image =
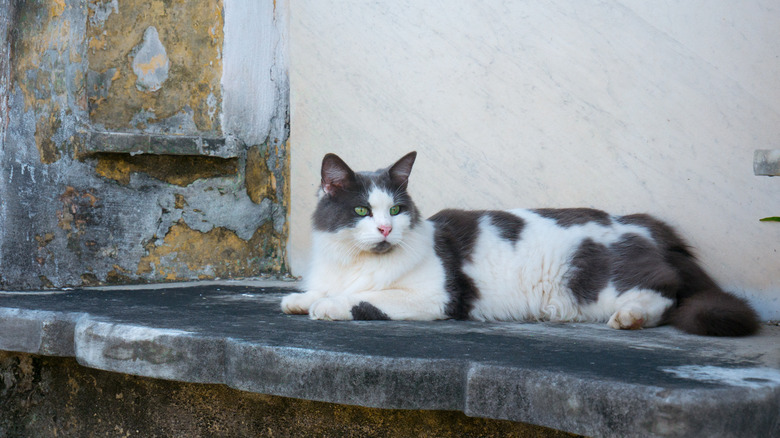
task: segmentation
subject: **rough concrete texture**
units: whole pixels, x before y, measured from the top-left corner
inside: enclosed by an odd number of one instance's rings
[[[241,391],[372,408],[460,411],[470,416],[523,422],[591,436],[677,436],[681,437],[776,436],[780,433],[780,326],[766,326],[758,336],[739,339],[717,339],[686,335],[668,327],[636,331],[618,331],[594,324],[532,324],[441,321],[433,322],[324,322],[280,313],[280,297],[291,289],[289,283],[222,284],[213,282],[182,287],[100,289],[44,293],[0,293],[0,350],[74,356],[80,364],[93,368],[155,378],[206,384],[220,383]]]
[[[0,0],[0,163],[4,163],[5,146],[8,122],[8,98],[10,91],[11,50],[9,36],[11,27],[13,22],[12,18],[14,14],[13,2],[10,0]],[[3,255],[3,237],[6,233],[5,228],[6,226],[5,221],[7,209],[6,203],[2,201],[2,198],[8,190],[4,172],[0,169],[0,284],[3,284],[4,259]]]
[[[128,184],[120,185],[97,174],[95,160],[77,161],[65,158],[43,169],[10,163],[10,187],[17,189],[4,198],[6,233],[3,250],[3,278],[5,287],[28,288],[103,283],[122,278],[124,282],[171,280],[193,278],[244,277],[283,271],[283,240],[286,213],[283,206],[264,198],[259,205],[249,199],[242,175],[223,175],[215,178],[199,179],[184,187],[163,182],[143,173],[130,173]],[[241,265],[238,270],[226,267]]]
[[[80,366],[72,359],[0,352],[0,409],[5,414],[0,417],[0,436],[8,438],[38,436],[92,437],[104,436],[125,437],[245,437],[327,436],[340,437],[442,437],[569,437],[573,435],[541,427],[506,421],[471,418],[459,412],[384,410],[267,396],[239,391],[220,385],[204,385],[158,380],[96,370]]]
[[[0,287],[22,289],[212,278],[242,277],[284,273],[287,229],[287,122],[287,101],[283,98],[246,93],[258,106],[281,105],[266,115],[268,128],[261,139],[221,129],[220,119],[227,116],[236,123],[250,118],[221,103],[222,77],[224,9],[220,1],[124,2],[111,1],[25,0],[0,3],[0,93],[6,104],[0,106]],[[141,51],[144,32],[153,26],[170,62],[168,77],[157,91],[138,91],[132,64]],[[287,93],[284,59],[273,59],[274,66],[253,64],[255,68],[277,69],[277,91]],[[102,154],[100,146],[128,135],[123,154],[121,147]],[[91,135],[104,128],[120,129],[107,140]],[[271,34],[282,31],[282,25],[271,19]]]
[[[223,6],[220,0],[176,1],[132,1],[112,2],[90,0],[88,24],[85,36],[91,83],[87,84],[90,118],[96,127],[111,131],[148,131],[150,126],[166,126],[169,131],[179,134],[221,133],[220,121],[223,30]]]

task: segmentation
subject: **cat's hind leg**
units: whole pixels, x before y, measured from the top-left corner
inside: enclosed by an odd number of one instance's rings
[[[614,302],[614,309],[616,309],[609,319],[608,324],[611,327],[617,329],[640,329],[646,327],[654,327],[660,324],[666,311],[674,304],[673,300],[662,296],[659,292],[651,290],[635,288],[622,293],[617,296]]]
[[[289,314],[305,314],[309,313],[310,308],[313,303],[323,298],[327,293],[320,291],[308,291],[303,293],[293,293],[285,296],[281,302],[281,308],[284,313]]]

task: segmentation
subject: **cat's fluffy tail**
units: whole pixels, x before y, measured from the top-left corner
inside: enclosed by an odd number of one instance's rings
[[[661,246],[666,260],[678,273],[680,282],[673,289],[678,303],[667,315],[666,322],[683,331],[693,334],[711,336],[746,336],[756,333],[760,326],[757,314],[746,301],[722,290],[697,262],[689,247],[673,228],[661,221],[648,215],[639,214],[621,217],[621,222],[644,226],[652,233],[653,237]]]
[[[666,321],[681,330],[692,334],[710,336],[746,336],[756,333],[760,327],[758,316],[752,307],[743,299],[723,291],[699,264],[687,244],[672,227],[656,219],[646,215],[633,215],[622,218],[626,222],[646,226],[651,232],[656,241],[662,245],[666,261],[677,270],[680,282],[676,288],[677,305],[667,315]]]
[[[672,311],[669,322],[679,329],[692,334],[710,336],[746,336],[756,333],[760,326],[757,314],[745,300],[725,292],[717,288],[702,290],[686,297],[681,297],[677,307]]]

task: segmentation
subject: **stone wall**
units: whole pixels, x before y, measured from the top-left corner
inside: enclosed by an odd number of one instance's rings
[[[2,46],[0,53],[0,87],[8,105],[1,105],[3,125],[0,140],[0,288],[13,289],[257,276],[287,272],[285,248],[288,231],[288,89],[286,59],[286,3],[269,1],[251,5],[233,0],[166,1],[20,0],[0,3]],[[253,41],[253,56],[246,56],[246,41]]]
[[[86,368],[69,359],[0,352],[0,429],[0,436],[5,438],[38,436],[81,437],[113,436],[118,437],[221,437],[260,436],[407,437],[475,436],[486,437],[574,437],[574,435],[541,427],[507,421],[470,418],[459,412],[384,410],[292,399],[242,392],[219,385],[192,384],[137,377]]]

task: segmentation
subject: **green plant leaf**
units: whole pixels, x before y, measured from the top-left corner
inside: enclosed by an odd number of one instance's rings
[[[760,221],[766,222],[769,221],[776,222],[780,222],[780,217],[776,216],[772,216],[774,217],[768,217],[760,219]]]

